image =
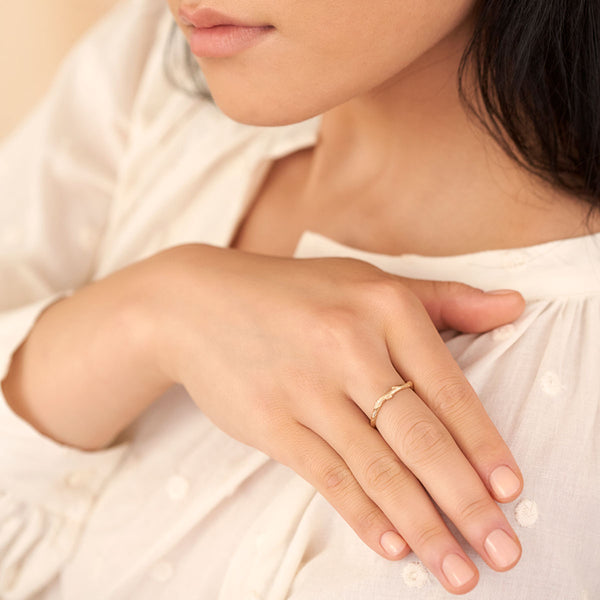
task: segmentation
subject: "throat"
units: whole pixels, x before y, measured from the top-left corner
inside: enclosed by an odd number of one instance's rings
[[[599,218],[587,220],[589,208],[587,204],[542,187],[521,188],[519,193],[509,193],[492,187],[456,189],[439,181],[429,182],[417,194],[397,183],[386,187],[385,182],[347,191],[309,185],[313,149],[304,149],[274,162],[233,237],[231,246],[246,251],[275,256],[292,257],[303,231],[311,230],[350,247],[381,254],[396,255],[409,253],[427,256],[448,256],[497,249],[517,248],[600,232]]]

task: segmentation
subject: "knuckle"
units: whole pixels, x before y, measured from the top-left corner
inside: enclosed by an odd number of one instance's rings
[[[366,287],[365,292],[372,300],[388,302],[397,302],[403,299],[408,293],[407,289],[392,277],[386,276],[384,277],[380,277],[369,282],[368,287]]]
[[[356,518],[356,527],[359,532],[364,535],[374,530],[383,529],[387,526],[387,521],[379,507],[373,506],[359,513]]]
[[[493,507],[492,501],[484,496],[467,502],[458,508],[457,518],[463,522],[473,522],[480,521],[490,513],[490,508]]]
[[[445,455],[449,447],[448,436],[439,425],[431,421],[421,419],[414,422],[408,429],[403,436],[402,443],[403,450],[406,456],[411,456],[414,460],[432,462]]]
[[[331,497],[337,497],[345,495],[352,486],[353,481],[353,477],[345,465],[339,464],[330,464],[323,469],[319,477],[322,483],[325,494]]]
[[[387,312],[391,310],[397,311],[408,304],[409,305],[416,300],[416,296],[412,293],[408,287],[395,278],[386,274],[363,282],[361,295],[369,306]]]
[[[329,307],[318,312],[311,320],[306,331],[312,338],[315,347],[320,348],[322,352],[339,354],[359,344],[356,326],[357,324],[357,316],[354,311],[347,307]]]
[[[473,406],[474,394],[465,380],[458,376],[449,376],[436,382],[436,388],[430,397],[435,410],[446,416],[453,418],[458,418],[463,415]]]
[[[400,472],[400,464],[398,460],[387,453],[374,456],[370,458],[365,466],[365,484],[368,490],[379,492],[383,492],[388,490],[393,486],[397,485]]]
[[[438,548],[443,547],[443,541],[448,535],[444,529],[438,524],[434,523],[430,523],[423,526],[415,532],[413,541],[412,541],[411,545],[415,550],[429,548],[437,549]]]
[[[504,443],[501,439],[498,433],[494,430],[490,431],[486,429],[477,432],[480,437],[474,441],[471,445],[470,455],[474,463],[480,465],[492,465],[501,464],[507,460],[506,458],[508,451]]]

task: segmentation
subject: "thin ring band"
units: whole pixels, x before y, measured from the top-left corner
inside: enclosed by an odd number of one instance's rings
[[[375,428],[377,416],[383,404],[388,400],[394,397],[398,393],[406,389],[414,389],[413,381],[408,381],[403,384],[399,386],[394,386],[385,394],[378,399],[375,404],[371,415],[370,422],[371,427]]]

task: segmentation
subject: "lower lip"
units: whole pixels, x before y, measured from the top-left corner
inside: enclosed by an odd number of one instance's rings
[[[190,39],[190,47],[193,54],[199,57],[225,57],[232,56],[255,45],[266,38],[275,29],[271,26],[256,27],[225,25],[206,28],[193,28]]]

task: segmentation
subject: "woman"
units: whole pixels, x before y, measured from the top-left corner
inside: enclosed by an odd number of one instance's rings
[[[247,4],[168,2],[130,0],[120,5],[73,54],[46,103],[3,149],[6,219],[24,223],[21,244],[15,230],[5,234],[16,255],[2,265],[6,285],[2,423],[6,457],[2,468],[4,560],[1,589],[6,597],[398,598],[469,592],[480,598],[591,597],[600,590],[592,556],[598,537],[597,397],[598,261],[598,219],[588,211],[600,194],[595,72],[599,9],[585,0],[567,14],[561,4],[489,2],[378,3],[367,12],[360,1]],[[439,327],[479,333],[515,318],[523,308],[518,293],[486,295],[469,288],[441,288],[388,275],[384,271],[424,279],[461,281],[486,290],[516,288],[529,303],[516,323],[488,334],[449,336],[447,341],[525,472],[525,496],[516,507],[497,507],[522,491],[520,469],[438,337],[424,307]],[[173,17],[188,41],[216,102],[182,94],[168,83],[162,68]],[[465,98],[485,108],[484,120],[505,149],[472,119],[456,86],[459,72]]]

